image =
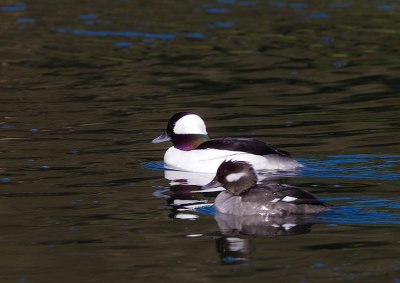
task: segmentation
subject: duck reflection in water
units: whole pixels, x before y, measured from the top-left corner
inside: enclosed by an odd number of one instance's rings
[[[207,174],[196,174],[192,172],[170,171],[165,171],[165,177],[170,180],[169,194],[166,198],[171,212],[170,217],[175,218],[192,220],[198,218],[200,214],[211,215],[215,218],[221,234],[216,241],[216,248],[223,264],[249,263],[251,255],[255,249],[253,239],[258,236],[279,236],[296,235],[310,232],[313,224],[313,214],[328,211],[329,207],[308,192],[287,184],[287,178],[270,175],[265,175],[261,181],[249,163],[238,161],[225,161],[220,166],[215,176]],[[215,202],[212,208],[211,206],[215,197]],[[208,183],[202,187],[198,185]]]
[[[259,215],[253,215],[241,216],[225,214],[216,212],[215,219],[218,225],[222,235],[216,241],[216,249],[221,259],[221,264],[246,264],[251,261],[252,255],[255,250],[254,238],[261,236],[267,237],[297,235],[310,232],[313,224],[312,220],[299,215],[282,217],[278,216],[267,217]]]
[[[171,185],[168,191],[169,195],[166,198],[168,206],[170,210],[169,218],[193,220],[199,217],[198,209],[212,207],[213,201],[220,191],[201,191],[199,186],[188,185],[177,184]]]
[[[185,171],[169,170],[165,170],[164,173],[164,177],[170,181],[170,185],[186,185],[199,186],[203,186],[209,183],[214,178],[215,174],[211,173],[205,173],[189,172]],[[218,190],[221,191],[222,189]],[[198,187],[197,190],[199,189]]]
[[[223,189],[222,187],[218,187],[205,190],[200,189],[202,186],[210,182],[214,178],[214,174],[210,173],[201,173],[173,170],[164,170],[164,177],[169,180],[170,187],[162,192],[158,191],[158,195],[167,200],[168,207],[170,208],[171,212],[169,216],[171,218],[187,219],[191,220],[199,217],[195,210],[200,207],[207,207],[212,206],[212,203],[215,198]],[[163,194],[168,192],[168,195]]]
[[[224,161],[218,168],[215,178],[208,184],[201,188],[208,189],[221,186],[226,189],[217,196],[214,204],[216,212],[215,218],[223,237],[217,240],[217,250],[220,254],[223,263],[239,263],[248,262],[254,249],[252,238],[256,236],[280,236],[301,234],[310,232],[312,224],[310,215],[330,210],[326,205],[311,194],[298,188],[272,180],[257,184],[257,177],[255,171],[249,163],[238,161]]]

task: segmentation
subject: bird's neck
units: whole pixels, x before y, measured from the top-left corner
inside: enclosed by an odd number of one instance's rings
[[[171,137],[174,146],[177,148],[184,151],[189,151],[195,149],[201,144],[209,139],[208,135],[194,134],[177,134]]]

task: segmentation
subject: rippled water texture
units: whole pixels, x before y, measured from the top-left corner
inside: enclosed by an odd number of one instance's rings
[[[44,1],[0,2],[0,226],[0,282],[13,282],[168,282],[347,282],[400,282],[400,196],[399,71],[400,5],[399,1],[247,1],[231,0],[193,1]],[[306,167],[296,174],[265,175],[266,181],[294,185],[311,192],[329,204],[333,210],[313,217],[275,219],[246,218],[240,219],[218,215],[212,205],[217,192],[201,192],[198,188],[213,176],[163,170],[162,158],[168,144],[150,144],[151,140],[163,131],[170,115],[183,110],[196,112],[205,118],[211,137],[244,136],[267,141],[291,152]]]

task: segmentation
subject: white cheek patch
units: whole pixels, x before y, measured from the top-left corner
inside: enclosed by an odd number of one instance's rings
[[[206,127],[204,122],[198,115],[192,114],[190,114],[183,117],[177,121],[173,129],[174,133],[177,134],[196,134],[207,135]]]
[[[274,203],[278,202],[280,199],[278,198],[273,199],[271,202]]]
[[[297,198],[288,196],[286,196],[281,200],[287,202],[292,202],[296,200],[297,200]]]
[[[234,182],[240,179],[244,176],[246,175],[246,174],[242,172],[243,173],[233,173],[226,176],[225,179],[229,182]]]

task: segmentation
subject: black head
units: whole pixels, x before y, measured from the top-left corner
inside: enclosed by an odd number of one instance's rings
[[[188,115],[194,114],[190,112],[179,112],[175,114],[169,119],[167,126],[167,133],[170,137],[174,135],[174,128],[177,122],[182,118]]]
[[[257,184],[257,176],[253,167],[249,163],[242,161],[223,161],[220,165],[214,178],[209,184],[202,188],[209,188],[221,186],[225,188],[228,192],[234,195],[239,195],[245,192]]]
[[[153,140],[153,143],[157,143],[171,140],[174,146],[182,150],[190,150],[194,149],[202,143],[208,139],[206,128],[204,121],[197,115],[193,113],[187,112],[178,112],[171,117],[168,122],[166,132],[161,135]]]

